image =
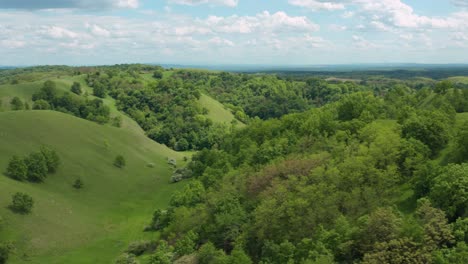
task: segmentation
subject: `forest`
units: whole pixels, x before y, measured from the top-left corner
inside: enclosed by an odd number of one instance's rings
[[[140,240],[133,240],[119,249],[121,254],[114,256],[114,263],[140,263],[144,264],[187,263],[211,264],[276,263],[468,263],[468,77],[458,76],[462,69],[446,70],[439,74],[431,71],[424,77],[404,71],[327,72],[275,72],[223,72],[189,69],[175,69],[149,65],[132,64],[94,67],[44,67],[0,70],[0,83],[14,86],[38,81],[37,89],[27,98],[11,97],[10,107],[3,102],[1,108],[13,111],[57,111],[121,131],[122,118],[128,118],[136,122],[148,138],[183,155],[181,162],[167,158],[172,175],[164,180],[176,189],[168,195],[168,204],[151,208],[154,213],[144,216],[144,224],[138,225]],[[5,166],[5,175],[15,181],[32,178],[29,167],[16,155],[10,155],[10,167]],[[220,123],[212,118],[214,112],[202,99],[205,95],[219,102],[233,117]],[[121,152],[110,155],[110,166],[122,173],[132,166],[131,153]],[[14,243],[4,241],[0,247],[0,263],[7,263],[8,256],[14,254]],[[31,198],[19,192],[13,199],[32,206]],[[87,191],[88,183],[79,178],[74,182],[76,190]],[[42,147],[42,152],[52,153],[55,160],[68,154]],[[57,88],[69,77],[66,88]],[[20,176],[14,176],[16,167],[21,167]],[[46,181],[53,181],[55,175],[49,175]],[[60,167],[66,167],[68,163],[62,161]],[[32,217],[25,212],[21,217]],[[149,163],[147,167],[160,166]]]

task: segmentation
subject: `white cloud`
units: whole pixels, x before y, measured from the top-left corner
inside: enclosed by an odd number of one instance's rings
[[[232,41],[218,37],[215,37],[208,40],[208,43],[213,44],[216,46],[223,47],[233,47],[234,45],[234,43]]]
[[[239,33],[243,34],[254,33],[289,32],[304,32],[317,31],[320,27],[304,16],[289,16],[284,12],[280,11],[272,14],[265,10],[264,12],[260,13],[255,16],[235,16],[225,17],[211,16],[201,23],[216,32],[225,33]]]
[[[468,7],[468,0],[452,0],[452,3],[457,6],[464,7]]]
[[[217,5],[222,5],[230,7],[236,7],[238,4],[239,0],[168,0],[169,4],[170,3],[182,5],[189,5],[191,6],[204,4]]]
[[[39,32],[45,35],[55,39],[63,39],[67,38],[69,39],[73,39],[78,37],[78,34],[65,28],[57,26],[50,26],[48,27],[44,27],[43,29],[39,30]]]
[[[25,47],[26,43],[27,42],[11,39],[7,39],[5,40],[0,40],[0,47],[8,49],[13,49]]]
[[[97,25],[91,25],[87,24],[86,26],[90,31],[93,35],[100,37],[110,37],[111,35],[110,31]]]
[[[371,42],[360,36],[354,35],[352,37],[353,41],[353,45],[359,49],[366,49],[364,50],[376,48],[379,46]]]
[[[0,0],[0,8],[13,9],[25,9],[29,10],[46,9],[98,9],[121,8],[138,8],[139,4],[139,0]]]
[[[341,10],[345,9],[345,5],[342,3],[324,0],[289,0],[289,4],[296,6],[307,8],[314,11],[326,10],[331,11],[337,10]]]

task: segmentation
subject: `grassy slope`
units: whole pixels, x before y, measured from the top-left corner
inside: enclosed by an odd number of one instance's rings
[[[212,98],[205,94],[202,94],[199,101],[202,106],[208,109],[208,112],[207,117],[214,121],[214,122],[221,123],[226,123],[230,125],[231,121],[236,120],[233,114],[227,109],[226,109],[224,105],[218,101]],[[244,124],[239,121],[237,121],[238,126],[243,126]]]
[[[0,232],[2,238],[17,241],[18,249],[11,263],[23,263],[26,259],[30,263],[105,263],[112,259],[132,240],[140,238],[144,235],[141,231],[154,209],[166,205],[171,193],[181,185],[172,185],[168,183],[171,171],[166,162],[167,157],[181,158],[180,154],[174,152],[148,139],[144,135],[125,130],[97,124],[65,114],[49,111],[19,111],[0,113],[0,174],[5,170],[9,158],[14,154],[23,155],[38,149],[41,144],[48,144],[58,151],[63,161],[59,171],[42,184],[21,183],[0,175],[0,215],[4,217],[8,227]],[[6,208],[10,201],[11,194],[18,191],[28,192],[34,199],[36,204],[33,213],[25,216],[13,214]],[[118,154],[123,154],[127,161],[127,167],[122,170],[115,168],[112,164],[114,157]],[[77,177],[82,177],[86,187],[78,192],[70,186]],[[155,169],[145,166],[150,162],[156,164]]]
[[[447,79],[451,81],[454,83],[457,83],[468,84],[468,77],[466,76],[459,76],[455,77],[451,77]]]

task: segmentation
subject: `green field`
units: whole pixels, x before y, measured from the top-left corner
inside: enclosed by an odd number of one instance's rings
[[[100,125],[65,114],[51,111],[14,111],[16,112],[0,112],[0,212],[6,223],[7,228],[0,231],[0,237],[4,240],[14,241],[16,248],[10,263],[108,263],[124,250],[130,241],[137,240],[151,235],[142,232],[154,209],[166,207],[172,192],[182,186],[169,183],[171,169],[167,163],[167,157],[181,159],[182,155],[152,141],[145,136],[132,130]],[[39,184],[15,181],[3,175],[9,159],[13,155],[25,155],[38,149],[41,144],[49,145],[59,153],[62,163],[57,173],[49,176],[45,183]],[[31,215],[20,215],[12,213],[7,207],[10,202],[11,195],[17,191],[26,192],[34,198],[35,206]],[[113,166],[112,161],[118,153],[125,156],[128,165],[123,169],[119,169]],[[76,190],[70,185],[79,177],[84,181],[84,189]],[[154,168],[147,167],[149,163],[155,164]]]

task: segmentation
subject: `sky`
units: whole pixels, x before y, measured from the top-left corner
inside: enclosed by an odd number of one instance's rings
[[[0,65],[41,65],[46,64],[75,65],[96,65],[130,63],[180,64],[187,65],[317,65],[330,64],[383,63],[468,63],[468,0],[0,0]]]

